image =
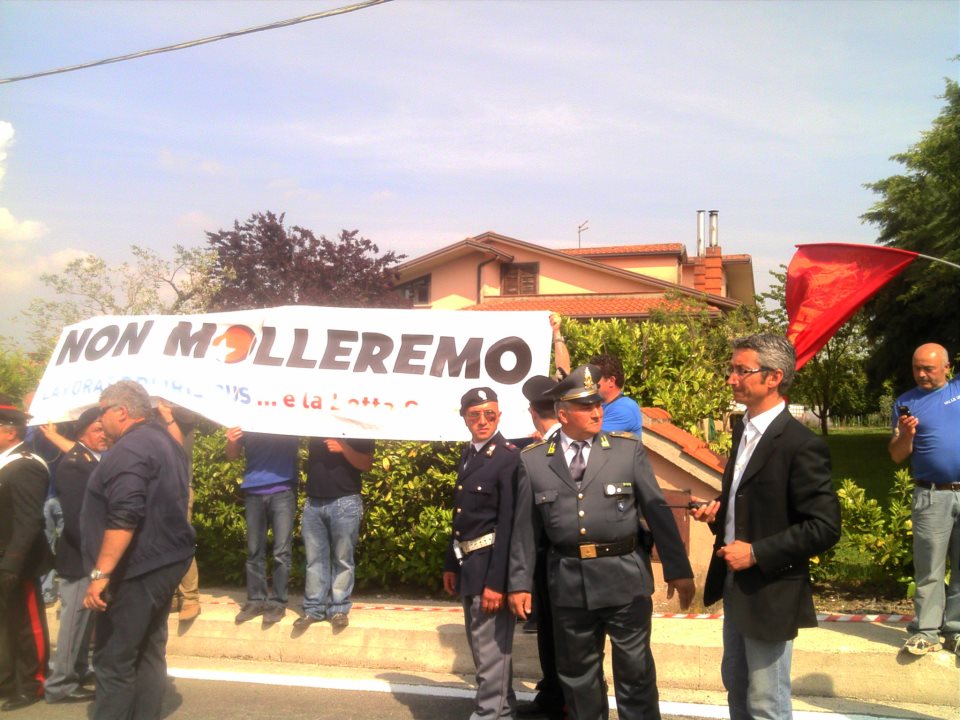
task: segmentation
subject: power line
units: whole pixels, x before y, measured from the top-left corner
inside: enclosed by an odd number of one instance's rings
[[[264,25],[158,48],[92,62],[14,77],[0,79],[0,84],[5,84],[105,65],[188,48],[258,32],[276,29],[365,9],[369,7],[391,1],[392,0],[367,0],[359,3]]]

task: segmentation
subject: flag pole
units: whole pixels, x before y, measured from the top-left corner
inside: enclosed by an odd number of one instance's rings
[[[926,259],[932,261],[942,263],[957,269],[960,269],[960,264],[955,263],[938,258],[918,253],[917,257]]]

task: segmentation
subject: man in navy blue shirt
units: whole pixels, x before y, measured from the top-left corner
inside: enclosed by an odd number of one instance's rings
[[[91,578],[83,606],[97,612],[95,662],[96,673],[96,697],[93,715],[98,720],[159,718],[166,679],[167,620],[173,595],[194,554],[195,533],[186,516],[189,487],[187,458],[182,448],[160,424],[147,420],[153,415],[147,391],[136,382],[125,380],[105,388],[100,398],[102,428],[114,445],[92,473],[85,493],[81,521],[81,547],[84,566]]]

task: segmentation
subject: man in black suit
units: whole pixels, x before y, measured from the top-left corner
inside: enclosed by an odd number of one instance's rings
[[[0,696],[6,698],[0,710],[9,711],[28,706],[42,698],[49,654],[49,643],[44,606],[41,595],[40,576],[52,568],[52,555],[44,531],[43,508],[48,486],[48,471],[44,462],[30,452],[23,441],[29,416],[14,405],[9,397],[0,394]]]
[[[814,627],[817,623],[809,576],[809,559],[831,548],[840,537],[840,509],[832,484],[829,452],[825,442],[791,416],[784,398],[794,376],[796,360],[793,346],[781,335],[759,334],[736,340],[727,374],[734,399],[748,408],[745,417],[734,429],[732,454],[724,472],[721,498],[690,512],[698,520],[709,522],[717,537],[704,591],[705,605],[724,599],[724,653],[720,672],[728,694],[731,720],[791,717],[790,668],[793,641],[800,627]]]
[[[457,481],[454,503],[452,539],[446,555],[443,576],[443,587],[448,594],[460,594],[463,602],[467,638],[477,671],[478,686],[475,707],[469,720],[512,718],[514,713],[515,697],[512,687],[512,646],[515,622],[506,604],[507,569],[514,504],[514,490],[519,451],[498,432],[500,413],[496,393],[486,386],[469,390],[462,398],[460,412],[471,435],[471,441],[464,450]]]
[[[638,537],[643,519],[657,544],[670,597],[679,593],[681,610],[689,606],[695,591],[693,575],[677,526],[659,488],[640,439],[631,433],[602,433],[603,411],[598,391],[599,367],[582,365],[551,390],[561,429],[522,451],[510,561],[509,600],[512,611],[523,619],[529,614],[537,549],[544,534],[549,541],[546,558],[549,593],[554,615],[557,668],[569,713],[578,720],[598,720],[607,716],[602,664],[605,636],[611,639],[614,682],[618,715],[621,720],[654,720],[660,717],[655,667],[650,648],[653,582],[648,545]]]

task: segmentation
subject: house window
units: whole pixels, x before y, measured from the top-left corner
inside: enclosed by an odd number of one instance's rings
[[[430,303],[430,294],[431,276],[427,275],[399,286],[398,290],[404,298],[409,300],[415,305],[424,305]]]
[[[509,263],[501,265],[501,295],[536,295],[538,291],[538,283],[539,263]]]

